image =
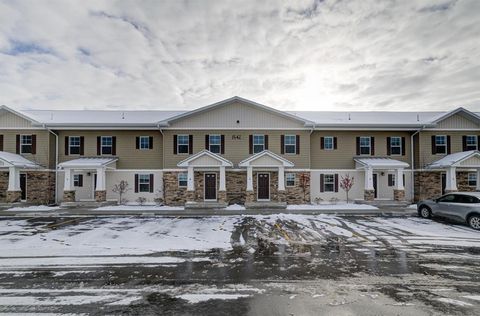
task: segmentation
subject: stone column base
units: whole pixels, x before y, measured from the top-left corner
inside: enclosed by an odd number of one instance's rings
[[[75,191],[73,190],[69,191],[64,191],[63,194],[63,202],[75,202]]]
[[[102,202],[106,201],[106,190],[102,190],[100,191],[95,191],[95,201],[98,202]]]
[[[405,199],[405,190],[394,190],[396,189],[393,190],[394,194],[394,200],[397,201],[404,201]]]
[[[458,192],[458,190],[445,190],[445,194],[446,193]]]
[[[255,192],[253,191],[246,191],[246,197],[245,202],[248,203],[255,202]]]
[[[21,199],[21,191],[6,191],[6,202],[9,203],[19,202]]]
[[[284,191],[279,191],[278,190],[277,195],[278,202],[286,202],[286,192]]]
[[[364,190],[364,200],[367,201],[374,201],[375,195],[375,190]]]
[[[226,191],[218,191],[217,198],[218,202],[222,203],[226,203],[227,201],[227,195]]]

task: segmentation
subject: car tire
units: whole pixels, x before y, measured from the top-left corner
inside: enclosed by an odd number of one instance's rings
[[[480,230],[480,215],[474,214],[475,215],[471,215],[468,219],[468,223],[470,227],[476,230]]]
[[[424,205],[421,205],[418,211],[419,216],[423,218],[430,219],[432,217],[432,213],[429,207],[428,207]]]

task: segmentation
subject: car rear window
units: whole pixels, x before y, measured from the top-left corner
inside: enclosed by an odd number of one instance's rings
[[[459,202],[457,203],[479,203],[479,199],[473,196],[467,195],[456,195],[456,199],[455,200]]]

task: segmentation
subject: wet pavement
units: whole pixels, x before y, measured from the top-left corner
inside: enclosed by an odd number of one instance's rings
[[[478,315],[480,306],[480,233],[461,225],[412,217],[281,215],[196,219],[123,217],[119,218],[54,218],[4,219],[0,221],[0,313],[37,314],[41,313],[107,315],[368,315]]]

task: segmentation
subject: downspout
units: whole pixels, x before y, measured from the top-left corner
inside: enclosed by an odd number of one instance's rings
[[[164,175],[165,157],[165,139],[164,134],[161,128],[160,129],[160,124],[157,124],[157,127],[162,136],[162,167],[162,188],[161,186],[162,192],[162,197],[165,202],[165,192]]]
[[[56,133],[49,129],[47,129],[45,124],[44,123],[44,128],[45,128],[52,134],[54,135],[56,140],[55,143],[55,194],[54,192],[55,200],[55,204],[58,204],[58,193],[57,195],[58,187],[58,163],[59,155],[58,144],[58,140],[59,136]]]
[[[415,191],[414,184],[414,171],[415,167],[414,162],[414,136],[418,134],[419,132],[425,128],[425,126],[421,126],[423,127],[415,131],[416,132],[411,135],[411,166],[412,170],[411,177],[410,183],[411,181],[411,191],[412,201],[414,201],[414,195]],[[419,147],[420,149],[420,144]]]

